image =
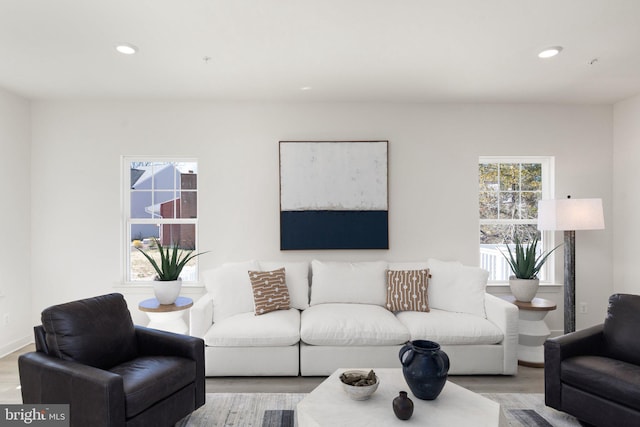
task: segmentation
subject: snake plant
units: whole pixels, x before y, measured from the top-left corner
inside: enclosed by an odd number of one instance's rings
[[[561,245],[558,245],[547,253],[538,255],[536,254],[537,246],[540,240],[536,235],[528,244],[524,244],[517,236],[514,239],[515,247],[513,252],[507,244],[508,256],[501,252],[508,262],[510,267],[516,278],[521,279],[536,279],[540,270],[551,253]]]
[[[184,251],[180,249],[177,244],[172,245],[168,247],[163,247],[159,241],[155,237],[154,240],[159,250],[160,256],[160,264],[148,254],[140,248],[136,247],[147,259],[151,264],[157,273],[156,280],[161,281],[171,281],[178,280],[182,270],[187,263],[196,257],[207,252],[205,252],[194,254],[190,251]]]

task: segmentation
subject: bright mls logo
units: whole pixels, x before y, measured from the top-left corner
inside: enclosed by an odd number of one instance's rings
[[[26,404],[21,405],[0,405],[0,427],[19,426],[31,425],[41,427],[68,427],[69,423],[70,413],[68,404],[33,405]]]

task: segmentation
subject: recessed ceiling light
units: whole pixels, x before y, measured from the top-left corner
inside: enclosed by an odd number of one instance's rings
[[[138,48],[135,46],[130,44],[124,43],[116,45],[115,49],[120,53],[127,55],[132,55],[138,52]]]
[[[553,46],[555,47],[550,47],[545,49],[541,51],[538,55],[539,58],[549,58],[553,57],[557,55],[561,52],[563,48],[560,46]]]

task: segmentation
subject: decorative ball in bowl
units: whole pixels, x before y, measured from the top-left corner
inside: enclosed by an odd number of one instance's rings
[[[343,372],[340,376],[340,380],[345,391],[350,398],[356,400],[366,400],[370,398],[373,393],[377,390],[380,381],[373,370],[369,371],[359,370],[350,370]]]

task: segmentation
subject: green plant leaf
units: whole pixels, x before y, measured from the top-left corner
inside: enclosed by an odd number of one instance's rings
[[[504,256],[516,278],[521,279],[536,279],[541,269],[551,253],[557,249],[560,245],[557,246],[545,254],[536,255],[537,246],[540,240],[536,235],[528,244],[524,244],[516,235],[514,239],[515,246],[513,252],[507,244],[508,255],[501,251],[499,252]]]
[[[193,254],[193,251],[182,251],[177,244],[173,243],[167,247],[163,247],[159,240],[154,238],[156,244],[159,251],[160,259],[160,265],[148,254],[141,249],[136,247],[147,259],[150,262],[157,274],[157,280],[162,281],[171,281],[179,279],[181,273],[185,265],[192,259],[198,256],[209,252],[209,251]]]

